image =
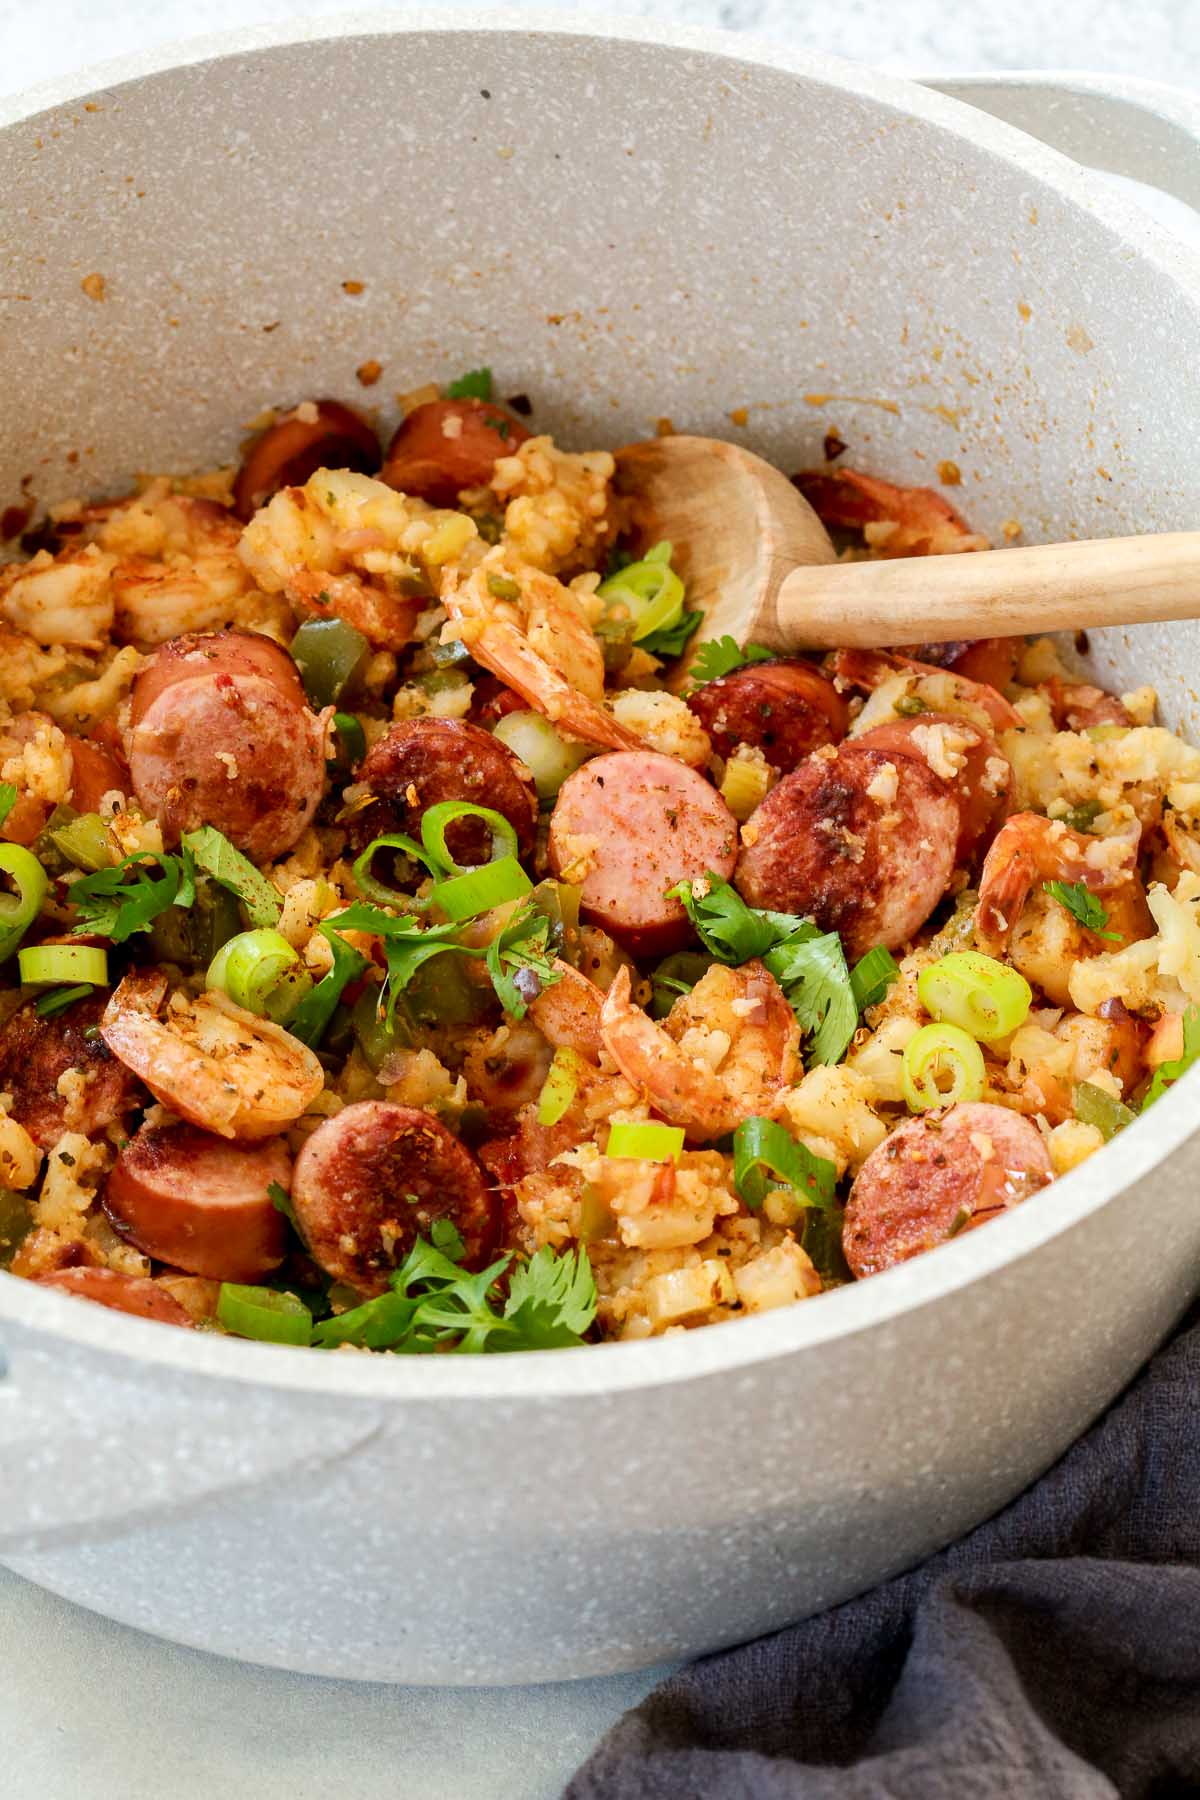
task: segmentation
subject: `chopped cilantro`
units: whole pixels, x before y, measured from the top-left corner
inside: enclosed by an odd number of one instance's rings
[[[699,686],[753,663],[772,659],[777,653],[761,644],[749,643],[740,649],[732,635],[725,635],[718,639],[709,641],[697,647],[690,670],[694,685]]]
[[[487,402],[493,398],[493,379],[490,367],[484,366],[478,369],[468,371],[446,386],[446,396],[453,399],[472,398]]]
[[[173,906],[190,907],[195,895],[193,860],[185,845],[182,855],[164,853],[136,853],[114,866],[86,876],[70,885],[69,898],[78,915],[72,931],[76,935],[101,935],[121,944],[137,933],[150,931],[154,920]]]
[[[210,875],[223,887],[234,893],[243,904],[251,925],[260,928],[274,927],[278,923],[282,904],[280,895],[266,877],[216,828],[207,826],[183,836],[182,848],[193,857],[196,865]]]
[[[311,1048],[316,1048],[323,1038],[346,986],[368,967],[367,959],[334,928],[334,922],[328,922],[317,928],[330,944],[333,955],[333,966],[305,996],[286,1028]],[[336,922],[343,922],[345,917],[338,914]]]
[[[449,1350],[470,1353],[578,1347],[596,1315],[596,1290],[588,1255],[583,1248],[560,1255],[546,1246],[513,1272],[505,1298],[500,1284],[513,1259],[508,1254],[474,1275],[461,1268],[462,1240],[451,1220],[433,1225],[434,1243],[420,1237],[390,1280],[390,1292],[314,1327],[313,1343],[328,1349],[346,1343],[403,1354],[418,1354]]]
[[[857,1007],[860,1013],[881,1003],[893,982],[899,977],[899,968],[889,951],[877,945],[862,957],[851,972],[851,985]]]
[[[1043,882],[1044,891],[1061,904],[1082,927],[1104,938],[1120,942],[1122,934],[1104,929],[1108,922],[1108,912],[1096,895],[1082,882],[1068,884],[1057,880]]]
[[[380,1005],[392,1019],[398,998],[426,961],[447,951],[470,956],[484,956],[495,991],[506,1011],[519,1020],[524,1016],[528,1001],[560,978],[554,969],[549,945],[550,921],[532,902],[527,902],[515,912],[498,936],[487,946],[478,947],[461,942],[462,923],[426,925],[410,916],[399,917],[359,902],[337,915],[335,923],[343,928],[370,931],[382,939],[388,975]]]

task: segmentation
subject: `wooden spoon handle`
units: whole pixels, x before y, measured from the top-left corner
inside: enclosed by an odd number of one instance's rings
[[[777,594],[773,648],[875,647],[1200,617],[1200,532],[1187,532],[797,569],[785,576]]]

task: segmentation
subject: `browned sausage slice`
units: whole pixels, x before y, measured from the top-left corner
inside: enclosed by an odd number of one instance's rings
[[[142,807],[161,823],[165,842],[174,843],[183,832],[212,824],[252,858],[266,861],[286,854],[304,833],[320,802],[325,776],[325,723],[309,710],[295,665],[273,641],[246,632],[183,636],[160,647],[135,682],[132,695],[129,758],[133,788]]]
[[[72,756],[72,779],[71,806],[79,813],[96,813],[106,793],[117,791],[127,795],[130,789],[129,771],[111,754],[97,743],[66,733],[66,740]]]
[[[429,806],[454,799],[501,812],[517,833],[519,855],[524,859],[533,852],[538,814],[537,794],[531,774],[511,750],[483,728],[458,720],[427,718],[395,723],[368,753],[358,771],[358,777],[378,798],[350,820],[351,842],[359,849],[381,833],[400,831],[419,837],[420,819]],[[447,848],[463,864],[484,862],[490,854],[490,833],[484,822],[467,820],[454,823],[446,833]]]
[[[513,454],[530,434],[514,415],[494,403],[473,398],[435,400],[415,408],[403,421],[389,443],[380,479],[397,490],[439,506],[454,507],[461,490],[485,486],[490,482],[496,459]]]
[[[276,491],[287,486],[302,486],[319,467],[372,474],[379,469],[382,454],[374,429],[357,412],[337,400],[323,399],[293,410],[255,438],[245,451],[234,485],[234,507],[239,518],[246,522]]]
[[[292,1160],[282,1137],[252,1146],[236,1145],[186,1124],[165,1127],[144,1127],[121,1151],[104,1187],[103,1206],[117,1231],[147,1255],[194,1275],[238,1282],[254,1282],[281,1263],[286,1247],[286,1223],[267,1192],[270,1183],[289,1189]]]
[[[550,866],[562,879],[582,883],[581,912],[587,920],[604,928],[634,955],[662,955],[689,942],[692,930],[680,901],[666,898],[666,890],[686,878],[700,878],[711,872],[728,880],[737,856],[737,824],[719,794],[703,776],[669,756],[647,750],[601,754],[572,774],[561,788],[551,820],[549,843]]]
[[[188,1313],[166,1290],[150,1279],[130,1276],[110,1269],[77,1267],[32,1277],[35,1282],[131,1315],[185,1328],[192,1328],[193,1322]]]
[[[83,1080],[77,1096],[72,1095],[71,1126],[94,1138],[145,1101],[144,1091],[132,1073],[114,1057],[99,1034],[99,1023],[108,996],[94,995],[78,1001],[56,1017],[38,1018],[32,1002],[18,1008],[0,1031],[0,1089],[12,1094],[11,1114],[43,1150],[51,1148],[67,1129],[68,1098],[59,1092],[59,1081],[69,1071],[77,1071]]]
[[[687,705],[701,721],[718,755],[727,758],[739,744],[760,748],[769,764],[786,773],[795,768],[806,756],[823,745],[842,740],[848,725],[848,707],[832,682],[809,663],[797,659],[754,663],[704,684],[687,696]]]
[[[887,754],[917,757],[945,781],[959,808],[960,824],[955,853],[957,863],[966,866],[1004,812],[1012,782],[1012,768],[990,734],[963,718],[931,712],[887,722],[862,734],[855,742],[882,750]]]
[[[842,1248],[853,1274],[860,1278],[894,1266],[1006,1211],[1043,1187],[1052,1179],[1050,1155],[1034,1123],[1003,1106],[968,1102],[907,1120],[868,1156],[853,1183],[845,1214]]]
[[[443,1124],[423,1110],[374,1100],[353,1103],[322,1123],[304,1145],[295,1165],[292,1193],[294,1213],[310,1253],[326,1273],[369,1297],[384,1292],[392,1269],[403,1261],[418,1235],[428,1235],[435,1220],[450,1218],[464,1240],[463,1264],[476,1269],[484,1263],[496,1239],[500,1202],[474,1158]]]
[[[927,918],[950,885],[960,824],[959,809],[946,783],[918,758],[891,755],[859,741],[847,740],[833,753],[819,751],[774,787],[743,828],[743,847],[733,879],[751,906],[809,916],[826,930],[837,930],[852,961],[876,945],[898,949]]]

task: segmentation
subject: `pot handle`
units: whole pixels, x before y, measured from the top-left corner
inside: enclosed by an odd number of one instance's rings
[[[992,115],[1088,167],[1151,185],[1200,212],[1200,96],[1162,83],[1118,75],[1018,73],[920,77],[922,84]]]
[[[25,1341],[19,1329],[0,1343],[0,1559],[103,1539],[144,1524],[159,1525],[230,1496],[281,1482],[307,1481],[361,1449],[382,1427],[374,1410],[327,1402],[311,1394],[269,1394],[270,1418],[252,1418],[253,1404],[228,1381],[176,1381],[159,1366],[90,1355],[86,1365],[39,1340]]]

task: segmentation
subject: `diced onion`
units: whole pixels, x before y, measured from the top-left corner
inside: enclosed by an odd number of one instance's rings
[[[961,1102],[979,1101],[984,1091],[985,1065],[978,1043],[966,1032],[954,1024],[938,1023],[923,1027],[909,1040],[902,1057],[902,1086],[909,1109],[917,1112]]]
[[[590,746],[563,738],[550,721],[534,711],[513,711],[497,721],[493,735],[518,757],[532,773],[539,800],[552,802],[566,780],[593,752]]]

